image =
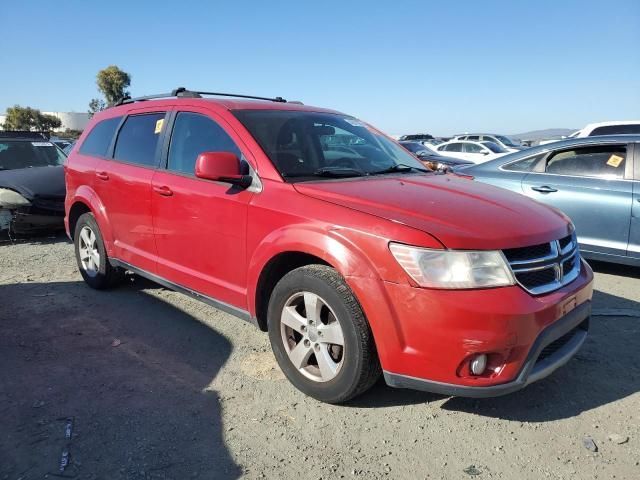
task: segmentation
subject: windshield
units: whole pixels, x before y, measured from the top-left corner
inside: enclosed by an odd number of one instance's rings
[[[424,166],[414,157],[403,148],[363,122],[352,117],[336,114],[301,111],[266,110],[238,110],[233,113],[257,141],[286,181],[297,181],[324,176],[337,176],[344,177],[424,170]]]
[[[496,135],[496,138],[505,145],[509,147],[518,147],[519,145],[511,139],[509,137],[498,135]]]
[[[503,153],[508,151],[506,150],[497,144],[493,142],[484,141],[486,142],[481,142],[481,143],[495,153]]]
[[[0,139],[0,170],[9,170],[34,167],[55,166],[62,165],[66,157],[62,151],[52,143],[47,141],[36,141],[14,140]]]

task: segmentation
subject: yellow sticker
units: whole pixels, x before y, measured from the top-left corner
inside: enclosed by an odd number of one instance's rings
[[[618,168],[623,161],[624,159],[625,158],[614,154],[612,154],[607,162],[607,165]]]
[[[155,129],[154,133],[157,134],[161,132],[163,125],[164,119],[161,119],[156,121]]]

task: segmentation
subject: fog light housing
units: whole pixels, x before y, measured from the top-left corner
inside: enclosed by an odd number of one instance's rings
[[[476,356],[471,360],[470,365],[470,370],[473,375],[482,375],[487,367],[487,354],[481,354]]]

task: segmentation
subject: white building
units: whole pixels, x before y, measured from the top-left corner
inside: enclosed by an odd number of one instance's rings
[[[61,127],[55,130],[57,132],[62,132],[68,129],[73,130],[84,130],[89,120],[89,114],[85,112],[43,112],[41,113],[55,116],[61,120]],[[0,115],[0,124],[3,124],[6,118],[6,115]]]

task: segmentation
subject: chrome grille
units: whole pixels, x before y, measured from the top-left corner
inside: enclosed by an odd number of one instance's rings
[[[580,268],[580,256],[575,233],[552,242],[532,246],[502,250],[519,285],[533,295],[539,295],[553,291],[575,280],[579,274]]]

